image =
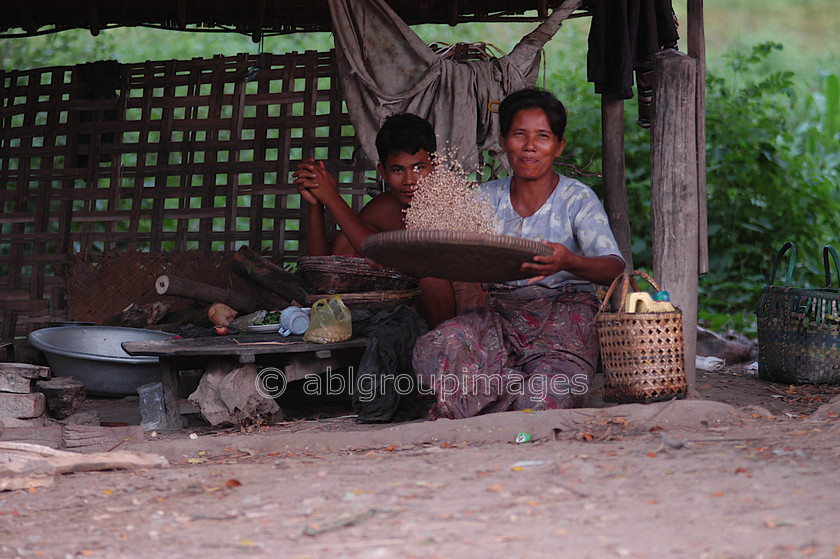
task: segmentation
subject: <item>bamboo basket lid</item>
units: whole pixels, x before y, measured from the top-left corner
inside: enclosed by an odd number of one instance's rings
[[[434,277],[459,281],[497,283],[531,277],[520,271],[520,265],[538,255],[551,255],[552,248],[533,240],[501,235],[439,230],[396,230],[369,235],[363,242],[362,249],[364,256],[383,266],[394,268],[414,277]]]

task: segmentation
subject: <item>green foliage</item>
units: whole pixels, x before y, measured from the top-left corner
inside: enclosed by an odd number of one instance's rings
[[[762,285],[768,283],[773,260],[785,241],[795,242],[800,250],[796,285],[822,285],[825,281],[820,277],[822,245],[836,242],[840,203],[836,183],[838,168],[837,161],[826,160],[824,156],[837,150],[836,140],[818,126],[819,115],[798,104],[794,94],[793,73],[782,71],[764,75],[754,69],[781,45],[766,43],[755,46],[749,53],[730,52],[728,73],[710,72],[707,81],[707,164],[709,248],[710,273],[700,280],[700,307],[710,311],[733,313],[751,310],[758,299]]]
[[[824,132],[833,138],[840,130],[840,80],[836,74],[830,74],[825,76],[824,89],[825,108],[824,117]]]
[[[820,92],[802,97],[796,93],[807,89],[805,83],[794,81],[794,73],[773,68],[772,57],[782,50],[781,44],[762,43],[745,52],[732,51],[727,54],[728,65],[722,69],[709,69],[707,84],[707,167],[710,273],[700,278],[699,317],[716,331],[729,328],[748,333],[755,333],[754,308],[763,285],[767,284],[774,257],[786,240],[797,243],[800,254],[795,281],[798,285],[823,285],[821,249],[825,243],[839,244],[837,224],[840,220],[840,176],[840,154],[834,120],[838,110],[835,75],[824,75]],[[574,166],[596,173],[601,172],[600,101],[586,81],[585,69],[573,64],[547,76],[547,88],[560,94],[570,111],[567,151],[572,150]],[[651,270],[652,260],[650,224],[650,132],[635,125],[636,103],[625,102],[625,160],[634,267]],[[584,175],[580,178],[600,191],[601,177]]]
[[[807,101],[808,105],[815,111],[821,115],[818,125],[818,130],[829,137],[836,137],[840,129],[840,80],[837,74],[822,73],[821,78],[821,86],[820,90],[810,95]]]
[[[136,27],[103,30],[99,36],[93,37],[88,31],[80,29],[27,38],[0,39],[0,67],[7,69],[26,69],[59,65],[70,65],[101,60],[113,59],[123,63],[135,63],[147,60],[188,59],[198,57],[208,58],[219,54],[228,56],[240,53],[259,53],[261,46],[243,34],[203,30],[199,32],[188,31],[182,32]],[[329,50],[333,45],[332,37],[327,33],[310,33],[275,36],[266,38],[262,46],[265,51],[279,53],[310,50]]]

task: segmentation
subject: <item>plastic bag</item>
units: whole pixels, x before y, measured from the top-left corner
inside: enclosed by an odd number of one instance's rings
[[[333,295],[330,299],[325,298],[317,300],[311,307],[310,324],[302,340],[309,343],[335,343],[349,339],[352,335],[352,325],[350,309],[342,302],[340,295]]]

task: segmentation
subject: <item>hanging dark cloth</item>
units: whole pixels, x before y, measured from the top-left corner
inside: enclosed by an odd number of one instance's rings
[[[622,99],[633,98],[633,73],[635,69],[646,70],[651,68],[653,55],[664,48],[671,48],[679,38],[671,0],[597,0],[591,3],[592,16],[587,60],[588,80],[594,83],[595,92],[601,94],[613,94]]]

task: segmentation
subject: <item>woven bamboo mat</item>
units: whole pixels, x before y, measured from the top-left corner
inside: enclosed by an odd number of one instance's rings
[[[74,255],[67,276],[69,315],[74,320],[101,323],[113,317],[132,303],[140,305],[159,301],[170,304],[173,310],[182,310],[191,306],[191,301],[178,297],[157,295],[154,282],[159,275],[168,274],[219,287],[248,292],[247,282],[233,272],[229,261],[218,254],[209,254],[193,251],[172,253],[168,252],[129,252],[111,251],[100,255]]]

